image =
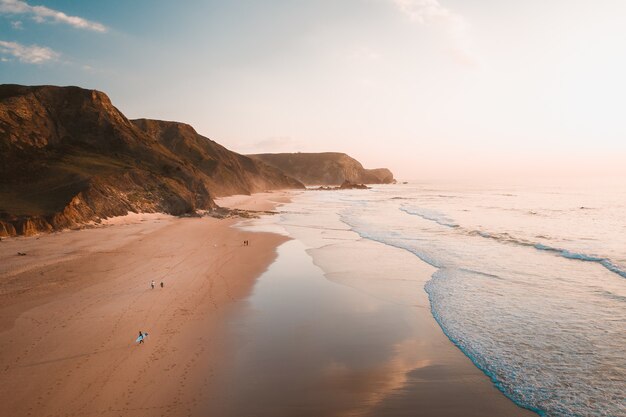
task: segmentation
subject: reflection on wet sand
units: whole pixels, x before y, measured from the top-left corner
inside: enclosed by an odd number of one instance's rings
[[[300,240],[292,240],[280,246],[278,259],[259,280],[252,295],[231,325],[238,341],[228,373],[215,385],[222,400],[209,407],[215,415],[236,416],[349,416],[420,415],[438,416],[457,415],[526,415],[526,411],[520,409],[503,396],[445,337],[430,314],[422,283],[429,278],[430,269],[410,255],[394,253],[392,258],[382,251],[396,250],[369,241],[355,240],[308,250]]]

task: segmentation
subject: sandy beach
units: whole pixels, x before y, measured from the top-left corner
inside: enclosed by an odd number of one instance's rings
[[[0,0],[0,283],[0,417],[626,417],[626,147],[622,97],[626,94],[626,1],[481,1],[435,0],[116,2],[106,1]]]
[[[177,218],[160,214],[129,216],[108,221],[105,227],[0,241],[0,304],[0,401],[7,416],[392,416],[404,415],[451,416],[534,416],[510,401],[446,338],[430,313],[423,285],[434,270],[406,253],[401,265],[379,264],[386,276],[367,269],[365,260],[393,251],[371,242],[347,239],[341,231],[328,232],[323,238],[340,242],[336,246],[315,248],[316,235],[291,232],[296,241],[280,234],[254,230],[268,230],[260,220]],[[221,199],[219,205],[264,212],[290,200],[287,193],[267,193]],[[139,331],[150,333],[144,345],[134,343]]]
[[[176,218],[164,215],[133,216],[113,226],[25,238],[5,239],[0,244],[0,398],[3,416],[181,416],[194,415],[198,405],[211,400],[211,385],[214,375],[224,370],[232,345],[223,328],[223,317],[228,315],[233,303],[249,293],[256,277],[266,269],[276,256],[276,247],[287,239],[282,236],[264,233],[251,234],[231,227],[236,219]],[[146,343],[138,346],[134,341],[140,330],[149,333]],[[156,289],[151,289],[150,280],[156,281]],[[250,246],[242,246],[243,240],[250,240]]]

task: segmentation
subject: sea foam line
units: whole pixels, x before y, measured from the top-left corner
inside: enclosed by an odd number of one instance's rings
[[[572,252],[566,249],[556,248],[537,243],[532,246],[539,250],[551,252],[568,259],[598,263],[610,271],[621,276],[621,277],[626,278],[626,271],[614,264],[610,259],[586,254],[582,253]]]
[[[346,215],[340,214],[340,220],[350,228],[350,230],[356,233],[362,238],[377,242],[389,246],[408,251],[419,258],[419,259],[432,266],[439,269],[444,267],[441,263],[427,255],[421,252],[417,251],[409,246],[406,246],[389,241],[366,232],[359,229],[357,225],[350,223],[350,222]]]
[[[400,207],[400,210],[405,212],[408,214],[418,216],[426,220],[432,221],[440,225],[447,227],[454,228],[460,227],[450,219],[444,215],[435,211],[424,209],[416,208]]]
[[[438,275],[444,273],[445,269],[441,269],[434,273],[429,281],[427,281],[424,288],[429,298],[431,314],[439,325],[446,337],[481,371],[490,379],[496,388],[512,401],[519,406],[535,413],[542,417],[548,416],[546,411],[528,402],[521,393],[505,385],[502,381],[497,378],[497,371],[491,369],[485,357],[476,350],[472,348],[460,337],[458,337],[444,324],[445,322],[437,309],[438,304],[435,299],[435,295],[433,288]]]
[[[452,228],[467,235],[480,237],[497,241],[501,243],[515,244],[521,246],[532,247],[538,250],[550,252],[567,259],[598,263],[611,272],[616,274],[623,278],[626,278],[626,270],[617,265],[608,258],[575,252],[565,249],[553,247],[547,245],[518,238],[507,233],[493,234],[477,230],[472,230],[462,227],[444,215],[433,211],[413,208],[399,207],[400,210],[410,215],[414,215],[446,227]]]

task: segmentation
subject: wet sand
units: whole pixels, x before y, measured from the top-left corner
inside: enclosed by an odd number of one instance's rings
[[[519,407],[503,395],[493,384],[445,335],[431,314],[429,301],[423,286],[435,269],[408,252],[365,239],[317,215],[312,219],[300,216],[301,208],[287,205],[285,218],[279,222],[275,216],[269,221],[285,228],[294,239],[280,246],[277,259],[256,283],[253,293],[242,305],[242,312],[230,323],[239,341],[234,352],[233,368],[216,386],[224,402],[206,406],[207,415],[240,416],[460,416],[529,417],[537,414]],[[267,223],[245,222],[246,230],[271,230]]]
[[[225,371],[234,342],[224,327],[236,301],[248,295],[256,277],[268,267],[276,256],[276,247],[287,238],[267,233],[252,234],[230,227],[237,221],[206,218],[177,219],[162,214],[133,219],[134,223],[88,230],[71,231],[38,237],[7,239],[0,242],[0,415],[6,416],[178,416],[199,415],[198,406],[216,401],[212,384],[218,374]],[[139,330],[150,333],[146,343],[139,345],[134,342]],[[156,289],[150,289],[150,280],[156,280]],[[250,246],[241,246],[244,239],[250,240]],[[27,256],[17,256],[18,250]]]

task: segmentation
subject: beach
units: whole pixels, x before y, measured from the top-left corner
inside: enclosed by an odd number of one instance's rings
[[[472,1],[450,0],[274,1],[121,2],[0,0],[0,215],[0,417],[626,417],[626,135],[622,99],[626,94],[626,1]]]
[[[447,416],[533,416],[505,397],[444,334],[431,313],[423,286],[435,269],[404,251],[361,239],[349,230],[313,227],[302,220],[292,224],[287,203],[284,214],[254,219],[177,218],[158,214],[129,216],[97,228],[0,241],[1,270],[0,347],[0,401],[7,416],[36,416],[397,416],[406,415]],[[219,199],[220,205],[249,210],[270,211],[290,200],[287,193],[268,193]],[[139,330],[150,334],[142,345],[134,343]]]
[[[506,397],[448,338],[432,315],[428,295],[423,288],[437,269],[405,250],[363,238],[350,229],[337,215],[334,202],[354,198],[369,199],[371,195],[356,191],[307,192],[294,195],[292,203],[278,207],[279,216],[240,222],[238,227],[248,231],[270,231],[286,233],[291,239],[278,247],[278,258],[258,280],[241,313],[230,320],[240,342],[235,349],[232,369],[215,386],[224,402],[206,406],[207,415],[246,416],[441,416],[537,416],[532,412],[520,407]],[[239,198],[227,202],[233,207],[243,206],[253,198]]]
[[[276,247],[287,238],[274,234],[245,232],[231,227],[237,219],[179,218],[163,215],[134,216],[111,226],[24,238],[6,239],[0,242],[0,401],[3,416],[91,416],[95,415],[126,416],[178,416],[197,415],[197,406],[211,401],[211,385],[215,375],[226,370],[232,343],[223,327],[224,319],[236,301],[249,293],[256,277],[266,269],[276,256]],[[149,333],[145,343],[139,345],[134,342],[139,331]],[[250,246],[243,246],[243,240],[250,240]],[[156,288],[149,286],[154,279]]]

